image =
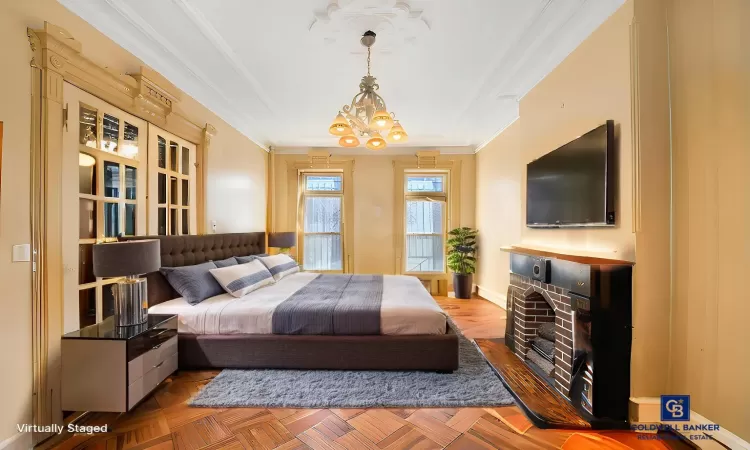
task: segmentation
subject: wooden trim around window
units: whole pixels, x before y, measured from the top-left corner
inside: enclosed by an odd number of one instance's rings
[[[405,160],[394,160],[394,245],[395,252],[394,267],[394,274],[404,274],[404,256],[405,234],[404,230],[405,186],[406,173],[413,172],[421,172],[428,174],[431,169],[438,172],[448,173],[448,187],[446,191],[446,202],[447,206],[446,219],[446,232],[453,228],[460,226],[460,197],[461,175],[461,160],[450,160],[449,157],[434,155],[433,163],[429,168],[421,167],[419,156]],[[432,294],[447,295],[447,282],[449,275],[447,272],[438,274],[415,274],[419,279],[432,282]]]
[[[307,160],[300,160],[288,163],[287,172],[288,213],[290,218],[295,218],[294,222],[298,236],[298,244],[303,237],[300,225],[301,216],[300,216],[302,192],[300,188],[300,177],[305,173],[331,173],[338,172],[343,174],[343,218],[342,222],[343,254],[343,273],[354,273],[353,259],[354,251],[354,235],[352,227],[354,220],[354,189],[353,185],[354,165],[354,158],[349,159],[331,160],[322,167]]]

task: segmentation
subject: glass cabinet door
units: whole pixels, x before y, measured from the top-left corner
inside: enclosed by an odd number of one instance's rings
[[[149,199],[148,204],[148,234],[163,235],[179,235],[196,234],[197,214],[195,205],[196,191],[196,146],[149,123],[148,128],[149,141],[148,150],[149,163],[148,168]]]
[[[147,123],[65,82],[63,94],[68,107],[69,123],[63,137],[63,225],[63,261],[66,268],[64,282],[64,331],[68,332],[100,321],[113,313],[113,301],[111,286],[117,279],[103,279],[94,277],[91,257],[93,245],[98,242],[117,239],[120,235],[146,234],[146,143]]]

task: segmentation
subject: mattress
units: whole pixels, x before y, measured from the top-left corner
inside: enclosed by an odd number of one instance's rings
[[[178,333],[203,335],[258,334],[272,334],[272,318],[276,307],[317,277],[318,273],[300,272],[288,276],[270,286],[264,287],[239,298],[234,297],[226,293],[209,298],[196,305],[191,305],[182,298],[173,299],[148,308],[150,314],[178,314]],[[383,292],[381,306],[381,335],[423,335],[446,334],[446,315],[416,277],[385,275],[383,281]]]

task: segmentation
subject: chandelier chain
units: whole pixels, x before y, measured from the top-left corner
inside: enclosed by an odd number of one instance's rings
[[[367,49],[368,53],[367,60],[367,75],[370,76],[371,76],[370,70],[371,62],[371,50],[369,46]]]

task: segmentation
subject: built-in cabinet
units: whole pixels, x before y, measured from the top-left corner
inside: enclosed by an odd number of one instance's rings
[[[119,235],[135,235],[146,233],[147,202],[146,189],[147,122],[131,115],[65,82],[63,88],[67,117],[63,132],[63,182],[62,190],[64,289],[64,330],[67,332],[96,323],[113,314],[114,300],[110,287],[115,280],[94,277],[92,262],[92,245],[106,239],[115,239]]]
[[[197,226],[196,211],[196,146],[149,123],[148,130],[148,186],[149,209],[148,224],[148,235],[180,235],[195,234]]]
[[[196,145],[126,112],[68,83],[63,84],[63,99],[67,113],[63,130],[63,175],[62,201],[64,285],[64,333],[100,322],[114,313],[114,298],[110,288],[116,278],[96,278],[93,273],[92,256],[93,244],[108,240],[115,240],[118,236],[195,234],[197,230]]]

